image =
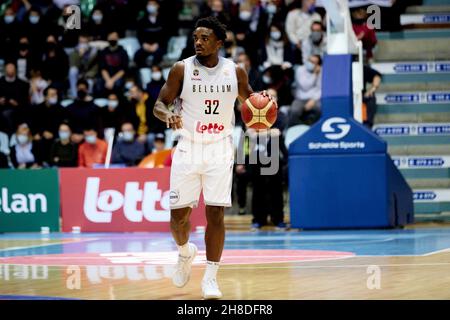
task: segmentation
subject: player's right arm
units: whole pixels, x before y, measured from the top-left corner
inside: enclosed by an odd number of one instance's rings
[[[182,119],[180,115],[176,114],[169,110],[168,106],[172,104],[175,99],[180,95],[182,88],[183,84],[184,70],[184,62],[180,61],[175,64],[170,71],[166,82],[160,91],[159,95],[155,104],[153,112],[156,117],[162,121],[166,123],[168,128],[177,129],[182,129]]]

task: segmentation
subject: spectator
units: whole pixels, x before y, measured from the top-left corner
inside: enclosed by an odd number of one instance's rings
[[[84,131],[84,142],[79,146],[78,155],[78,167],[84,167],[91,168],[98,164],[104,164],[106,157],[107,150],[108,146],[104,140],[98,138],[97,130],[93,128],[85,128]]]
[[[300,123],[300,122],[306,115],[307,119],[307,122],[313,122],[317,120],[320,115],[321,80],[321,67],[322,61],[321,57],[317,55],[312,55],[308,60],[306,64],[298,67],[296,71],[295,78],[296,83],[295,98],[291,106],[289,114],[289,127]]]
[[[20,25],[16,18],[16,14],[11,6],[10,6],[5,9],[4,15],[0,21],[0,59],[9,60],[14,56],[15,52],[14,53],[19,37]]]
[[[69,80],[70,84],[70,93],[73,98],[75,98],[77,94],[77,81],[80,79],[86,79],[89,85],[89,92],[93,92],[92,91],[94,80],[98,73],[97,54],[97,50],[89,45],[89,36],[85,34],[79,36],[77,48],[72,52],[69,58],[70,62]]]
[[[85,127],[91,127],[95,128],[98,133],[101,128],[100,123],[99,109],[93,102],[92,97],[88,95],[88,84],[86,80],[82,79],[77,82],[77,99],[71,104],[66,108],[66,117],[73,131],[72,137],[72,141],[78,144],[83,140],[83,136],[82,132]]]
[[[223,57],[229,58],[233,60],[236,60],[239,54],[244,53],[245,53],[245,49],[241,47],[237,46],[237,45],[234,33],[231,31],[227,31],[226,35],[227,35],[226,39],[224,42],[223,52],[224,51]]]
[[[62,91],[62,90],[66,89],[67,85],[66,83],[69,69],[69,63],[68,56],[58,42],[55,35],[48,35],[45,45],[46,46],[41,64],[42,66],[43,77],[51,83],[55,87]]]
[[[249,78],[249,83],[252,88],[256,91],[260,91],[263,90],[264,85],[261,80],[261,76],[257,68],[253,67],[249,57],[246,53],[240,53],[237,58],[237,62],[242,68],[246,70],[247,73]]]
[[[289,40],[295,51],[295,57],[301,57],[303,42],[309,37],[311,30],[311,24],[315,21],[321,22],[321,16],[315,12],[315,0],[294,0],[294,9],[288,12],[285,25],[286,30]],[[303,59],[298,59],[295,63],[301,63]]]
[[[38,7],[31,7],[27,14],[25,21],[23,23],[22,34],[28,38],[30,42],[30,47],[31,51],[39,55],[44,53],[43,47],[42,45],[47,37],[49,32],[48,26],[45,20],[42,16],[41,11]]]
[[[134,58],[135,63],[137,68],[150,68],[153,64],[158,64],[162,61],[164,53],[158,42],[154,39],[146,39],[143,43],[141,48],[136,51]]]
[[[284,26],[285,21],[287,13],[286,10],[287,10],[283,0],[268,0],[265,5],[264,8],[267,14],[267,27],[268,27],[273,24],[282,25]]]
[[[326,38],[322,23],[314,21],[311,26],[311,33],[307,39],[303,42],[302,53],[303,65],[307,62],[309,57],[312,55],[318,55],[322,57],[326,49]]]
[[[352,23],[353,29],[356,35],[357,39],[362,41],[363,48],[366,59],[370,61],[373,57],[373,49],[377,43],[377,39],[376,35],[375,30],[367,25],[367,19],[368,15],[367,14],[366,7],[359,7],[351,10]]]
[[[225,26],[229,26],[231,20],[229,15],[224,9],[224,4],[222,0],[212,0],[205,3],[204,2],[204,6],[200,9],[201,15],[201,17],[205,17],[212,16],[216,17],[221,23],[227,25]]]
[[[31,70],[30,89],[30,99],[31,105],[36,105],[40,104],[44,102],[45,98],[44,90],[48,87],[48,82],[44,79],[42,77],[40,69],[36,68],[37,69]]]
[[[34,135],[34,139],[41,141],[40,145],[43,152],[43,156],[42,160],[45,162],[49,162],[49,153],[54,140],[58,133],[58,127],[64,117],[64,111],[62,106],[58,102],[58,90],[54,87],[49,87],[44,90],[45,101],[34,108],[32,123],[32,128]]]
[[[169,39],[170,35],[164,29],[165,27],[162,16],[160,12],[160,5],[159,1],[153,0],[148,0],[146,8],[147,14],[138,21],[137,30],[137,35],[140,43],[144,43],[149,41],[153,41],[158,43],[162,45],[167,43]],[[164,52],[165,51],[166,47],[163,47]]]
[[[291,68],[294,61],[294,57],[289,43],[281,27],[274,25],[270,25],[270,32],[267,38],[264,46],[262,52],[262,56],[260,60],[263,64],[264,68],[267,68],[273,65],[277,65],[285,69]]]
[[[283,66],[273,65],[268,68],[262,73],[262,80],[264,84],[263,88],[266,89],[272,88],[271,89],[277,90],[279,99],[278,102],[280,106],[289,105],[292,103],[292,87],[293,69],[291,68],[283,69]]]
[[[64,167],[77,167],[78,154],[77,145],[70,141],[72,131],[67,123],[60,123],[58,131],[58,135],[59,139],[56,139],[51,146],[49,158],[51,166]]]
[[[17,66],[17,74],[20,79],[26,81],[30,78],[31,74],[31,70],[37,68],[37,63],[38,59],[37,56],[32,53],[30,49],[28,37],[23,36],[19,38],[18,51],[15,56],[14,60]]]
[[[5,66],[5,75],[0,80],[0,117],[2,116],[6,120],[7,132],[10,135],[13,131],[22,120],[29,121],[29,116],[26,111],[29,105],[29,84],[22,80],[20,80],[17,76],[15,63],[9,62]]]
[[[162,70],[160,66],[158,65],[153,65],[151,68],[152,73],[151,74],[151,81],[147,84],[146,88],[146,92],[148,93],[150,98],[155,101],[157,100],[160,91],[165,82],[165,80],[163,77]]]
[[[11,148],[10,157],[11,155],[11,161],[14,167],[19,169],[30,168],[38,168],[42,166],[42,153],[39,141],[33,141],[30,129],[26,124],[22,124],[18,126],[16,133],[16,139],[17,143]]]
[[[108,31],[109,31],[106,24],[104,20],[104,16],[102,11],[99,7],[95,7],[92,13],[88,22],[88,28],[87,26],[88,33],[92,38],[93,41],[105,40],[107,39]]]
[[[8,162],[8,157],[10,153],[9,144],[9,138],[7,132],[6,134],[7,127],[6,129],[6,124],[4,120],[0,114],[0,168],[7,168],[9,167]]]
[[[125,120],[125,113],[123,105],[123,102],[119,100],[119,98],[116,93],[111,93],[108,97],[108,103],[105,107],[100,109],[100,116],[102,123],[102,128],[106,129],[107,128],[114,128],[117,133],[120,130],[122,122]]]
[[[164,133],[166,125],[154,116],[153,111],[155,101],[137,85],[135,85],[129,90],[129,95],[131,106],[129,118],[137,129],[138,138],[141,143],[147,141],[149,150],[152,150],[154,139],[157,133]]]
[[[165,150],[165,135],[162,133],[157,133],[155,136],[154,142],[154,146],[152,151],[150,152],[153,153],[159,152]]]
[[[363,102],[366,107],[366,116],[362,124],[366,125],[370,129],[373,127],[374,119],[377,109],[376,97],[375,94],[380,85],[381,81],[381,74],[367,65],[365,65],[363,71],[363,79],[364,83],[363,94]],[[371,83],[371,87],[367,90],[366,87],[367,83]]]
[[[141,161],[145,154],[145,145],[136,139],[136,132],[131,122],[126,122],[122,124],[120,136],[112,151],[112,163],[123,164],[130,166],[135,166]]]
[[[108,34],[109,47],[100,52],[99,57],[100,80],[98,81],[100,93],[105,93],[105,91],[119,91],[123,88],[124,82],[124,76],[128,68],[128,55],[124,48],[118,44],[119,34],[115,31],[113,31]]]

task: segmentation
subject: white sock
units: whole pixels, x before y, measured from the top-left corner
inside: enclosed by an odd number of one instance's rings
[[[204,280],[209,279],[215,279],[219,268],[219,262],[207,261],[205,273],[203,278]]]
[[[184,256],[182,257],[186,257],[190,256],[189,243],[189,241],[187,242],[183,245],[179,246],[177,245],[179,253],[179,255]]]

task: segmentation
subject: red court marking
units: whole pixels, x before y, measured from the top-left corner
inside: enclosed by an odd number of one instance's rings
[[[53,266],[84,265],[168,265],[175,264],[177,259],[177,252],[173,251],[169,252],[139,252],[99,253],[56,254],[50,255],[21,256],[13,257],[0,258],[0,264],[42,265]],[[223,253],[221,264],[250,264],[273,263],[315,261],[341,259],[355,256],[355,254],[350,252],[325,251],[311,250],[225,250]],[[203,264],[206,260],[205,251],[199,251],[198,255],[194,261],[194,264]]]

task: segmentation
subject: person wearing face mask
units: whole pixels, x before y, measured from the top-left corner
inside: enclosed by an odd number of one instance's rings
[[[158,64],[162,61],[164,53],[159,43],[153,39],[149,39],[144,41],[141,48],[137,50],[134,57],[134,61],[137,68],[151,68],[151,65]]]
[[[14,167],[19,169],[32,168],[38,168],[42,166],[42,152],[39,141],[33,141],[31,132],[27,124],[22,124],[17,127],[16,133],[16,141],[15,145],[11,148],[10,155],[11,161]]]
[[[87,127],[83,130],[84,138],[84,142],[79,146],[78,153],[78,166],[81,167],[92,168],[96,165],[102,165],[105,163],[108,144],[103,140],[98,137],[97,129],[91,127]]]
[[[127,166],[136,166],[142,159],[145,155],[145,151],[146,152],[144,143],[141,142],[136,139],[136,132],[131,122],[124,122],[121,126],[121,130],[119,136],[119,138],[113,148],[112,153],[111,162],[117,164],[124,164]]]
[[[69,70],[69,59],[66,53],[60,45],[58,41],[57,36],[51,34],[47,36],[45,44],[45,49],[43,57],[41,63],[42,74],[44,78],[52,83],[52,85],[57,87],[61,90],[66,90],[66,81],[68,76]]]
[[[21,30],[22,34],[28,38],[30,42],[30,47],[32,51],[41,54],[43,54],[45,51],[42,44],[45,43],[47,35],[54,30],[47,22],[43,16],[39,7],[32,6],[28,11],[23,21]]]
[[[19,78],[27,82],[31,75],[31,71],[39,67],[38,61],[40,61],[41,57],[36,55],[35,53],[31,51],[29,39],[25,36],[21,36],[13,59],[12,60],[16,62],[17,68],[17,74]]]
[[[29,84],[17,77],[16,66],[13,62],[7,62],[5,65],[5,69],[4,76],[0,78],[0,117],[5,118],[8,134],[12,134],[19,123],[28,120],[29,112]]]
[[[200,10],[201,14],[200,17],[204,17],[213,16],[217,18],[220,22],[226,25],[229,25],[231,20],[228,11],[225,7],[224,1],[222,0],[213,0],[206,2],[201,6],[199,12]]]
[[[271,66],[276,65],[280,66],[284,69],[291,68],[294,61],[293,53],[291,47],[282,30],[281,26],[271,25],[270,28],[270,32],[266,39],[265,45],[261,51],[261,56],[260,60],[263,61],[263,66],[268,69]]]
[[[359,7],[355,8],[352,8],[351,12],[352,24],[353,29],[358,40],[361,40],[366,59],[369,61],[373,58],[373,49],[377,43],[377,39],[376,35],[375,30],[367,25],[368,16],[366,7]]]
[[[322,22],[321,16],[315,11],[315,0],[296,0],[293,4],[293,9],[289,11],[286,18],[285,29],[287,35],[292,47],[295,51],[295,56],[301,57],[301,53],[303,49],[303,43],[309,36],[311,32],[311,24],[315,21]],[[295,62],[300,64],[301,60]]]
[[[4,15],[0,17],[0,58],[5,60],[10,59],[13,54],[14,56],[14,51],[17,46],[17,42],[19,37],[20,30],[19,29],[19,24],[16,19],[15,15],[16,15],[12,7],[7,7],[5,10]]]
[[[145,90],[149,95],[152,100],[156,101],[157,98],[161,89],[165,82],[165,80],[163,77],[162,70],[160,66],[158,65],[153,65],[151,68],[151,72],[152,72],[151,76],[151,80],[147,85]]]
[[[99,93],[104,93],[112,91],[117,91],[122,89],[125,82],[124,77],[128,68],[129,58],[128,60],[128,55],[124,48],[118,44],[119,36],[118,31],[111,31],[108,35],[109,46],[99,53],[99,70],[100,76],[97,82]]]
[[[97,49],[89,45],[89,36],[86,34],[81,34],[78,39],[78,44],[75,50],[70,54],[69,59],[70,68],[69,73],[70,93],[73,98],[75,98],[77,93],[76,84],[79,79],[86,79],[92,89],[94,80],[98,73],[97,54]]]
[[[65,110],[65,118],[70,124],[73,130],[72,141],[78,144],[83,140],[83,128],[87,126],[96,128],[97,132],[101,132],[101,123],[99,107],[94,103],[92,97],[88,93],[88,82],[81,78],[77,83],[77,97],[72,104],[68,105]]]
[[[322,57],[326,50],[326,35],[323,29],[322,23],[317,22],[313,22],[311,26],[311,33],[307,40],[303,42],[302,52],[302,56],[303,64],[305,64],[308,60],[311,55],[319,55]]]
[[[125,120],[125,116],[123,108],[123,103],[119,99],[118,95],[114,93],[108,94],[108,102],[106,106],[100,109],[100,118],[102,123],[101,127],[105,129],[108,128],[114,128],[117,134],[120,130],[121,123]]]
[[[165,20],[162,14],[162,9],[163,2],[158,1],[154,0],[148,0],[146,7],[146,12],[147,14],[140,19],[137,24],[137,36],[141,44],[147,41],[153,41],[159,43],[162,48],[164,52],[169,39],[172,33],[173,26],[169,25],[171,24],[177,25],[177,22],[173,20],[169,23],[165,22],[171,20]],[[167,9],[173,11],[173,7]]]
[[[44,91],[45,101],[42,103],[34,107],[33,112],[33,116],[31,124],[31,127],[34,134],[34,140],[40,140],[44,155],[48,155],[54,140],[58,135],[58,127],[64,118],[64,109],[59,103],[59,97],[57,87],[49,86]],[[48,157],[44,156],[43,160],[47,162],[49,161]]]
[[[311,124],[318,120],[320,116],[321,81],[322,76],[321,72],[322,58],[318,55],[312,55],[304,65],[298,67],[295,74],[295,99],[292,103],[288,117],[289,117],[288,126],[293,126],[304,122],[308,124]]]
[[[93,41],[106,41],[107,37],[108,30],[104,19],[104,15],[102,10],[98,7],[94,7],[90,16],[87,26],[87,33],[91,36]]]
[[[58,130],[58,134],[57,138],[53,143],[50,150],[50,154],[49,158],[50,160],[49,164],[53,166],[62,167],[76,167],[78,162],[78,149],[77,145],[71,142],[71,128],[65,121],[59,125]]]

